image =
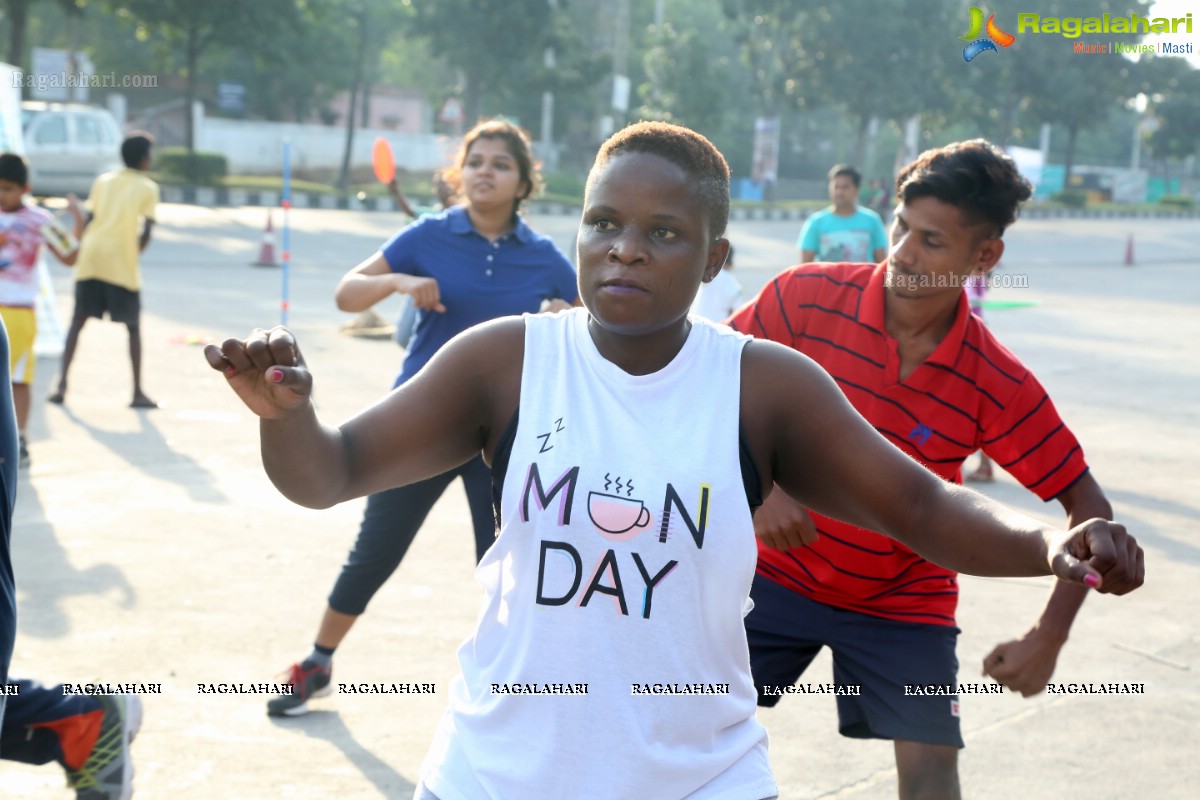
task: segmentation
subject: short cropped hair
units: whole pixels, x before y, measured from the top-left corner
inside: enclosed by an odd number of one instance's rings
[[[831,181],[840,176],[845,176],[849,177],[856,188],[861,188],[862,175],[856,168],[848,164],[837,164],[831,168],[828,174],[827,179]]]
[[[2,153],[0,157],[0,180],[6,180],[22,186],[27,186],[29,180],[28,163],[24,157],[13,153]]]
[[[1032,186],[1020,173],[1013,159],[996,146],[983,139],[973,139],[926,151],[900,171],[896,181],[896,197],[905,204],[921,197],[931,197],[958,208],[969,225],[991,225],[997,238],[1016,220],[1020,204],[1029,199],[1032,193]]]
[[[678,166],[687,174],[706,211],[715,239],[724,235],[728,223],[730,195],[730,172],[727,162],[715,146],[704,136],[685,127],[657,121],[645,121],[632,124],[614,134],[602,144],[587,180],[588,191],[612,158],[623,153],[637,152],[658,155]]]
[[[472,146],[481,138],[501,140],[505,143],[510,155],[518,166],[520,180],[526,184],[526,193],[516,199],[512,215],[517,216],[521,202],[539,190],[541,186],[540,165],[534,161],[530,136],[526,131],[509,121],[497,118],[481,120],[465,134],[452,165],[442,170],[442,178],[452,187],[454,196],[462,196],[461,171],[467,160]]]
[[[149,156],[155,140],[151,134],[141,131],[135,131],[124,139],[121,146],[122,160],[127,167],[136,168]]]

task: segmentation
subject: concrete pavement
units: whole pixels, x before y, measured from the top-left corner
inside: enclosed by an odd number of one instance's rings
[[[145,262],[145,385],[162,410],[132,411],[124,328],[93,322],[84,330],[65,408],[43,404],[58,360],[40,359],[32,427],[33,467],[21,481],[13,535],[21,618],[13,673],[46,681],[162,684],[162,694],[145,695],[146,721],[134,749],[138,798],[408,798],[455,672],[454,650],[471,629],[477,610],[467,509],[460,488],[448,490],[406,559],[338,653],[334,682],[435,683],[435,695],[383,696],[341,694],[313,704],[319,711],[303,719],[269,720],[261,696],[200,694],[197,684],[266,682],[307,650],[327,593],[357,529],[362,501],[317,513],[284,501],[265,478],[258,460],[256,424],[203,361],[198,344],[278,321],[280,270],[251,267],[265,221],[264,209],[213,209],[165,205]],[[1163,220],[1027,220],[1010,230],[1004,273],[1028,276],[1028,289],[996,289],[993,298],[1035,301],[1037,306],[989,312],[989,323],[1034,369],[1079,437],[1117,512],[1147,547],[1148,585],[1128,598],[1091,597],[1060,660],[1056,683],[1145,683],[1145,695],[964,696],[963,786],[967,797],[1184,798],[1200,783],[1195,751],[1200,739],[1200,629],[1195,612],[1200,576],[1200,312],[1200,232],[1194,222]],[[329,298],[340,273],[371,252],[401,221],[397,215],[294,210],[291,321],[315,373],[321,416],[334,423],[377,398],[389,387],[403,353],[391,342],[353,339],[335,332],[346,318]],[[890,744],[838,738],[832,698],[793,696],[763,714],[783,798],[888,798],[896,796]],[[1049,581],[962,579],[960,681],[974,681],[990,647],[1024,631],[1037,615]],[[761,220],[735,223],[731,229],[748,293],[794,258],[795,223]],[[0,795],[24,798],[67,798],[60,769],[0,763]],[[1003,476],[988,493],[1058,524],[1063,516]],[[532,223],[569,248],[575,220],[546,216]],[[70,314],[70,273],[53,266],[62,318]],[[1121,266],[1127,234],[1136,234],[1138,266]],[[822,655],[804,680],[829,681],[830,661]]]

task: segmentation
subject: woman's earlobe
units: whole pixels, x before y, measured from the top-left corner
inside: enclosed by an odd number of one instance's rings
[[[724,267],[725,262],[729,255],[729,245],[728,240],[722,237],[713,242],[709,252],[711,260],[706,264],[706,268],[704,272],[704,282],[710,282]],[[713,253],[714,248],[718,251]]]

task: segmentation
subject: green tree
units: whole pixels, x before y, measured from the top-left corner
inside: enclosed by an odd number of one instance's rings
[[[36,4],[38,0],[3,0],[4,20],[7,27],[9,38],[7,60],[11,65],[23,68],[25,64],[26,40],[32,7]],[[81,6],[87,0],[54,0],[55,4],[69,14],[78,15]]]
[[[1147,149],[1156,160],[1165,163],[1191,160],[1194,166],[1195,158],[1200,151],[1200,70],[1191,67],[1182,59],[1159,58],[1155,60],[1169,63],[1161,72],[1174,72],[1165,76],[1150,96],[1149,111],[1153,119],[1152,129],[1145,141]],[[1186,173],[1182,175],[1185,182],[1192,176]]]
[[[97,3],[78,2],[39,3],[28,19],[27,39],[33,45],[78,51],[90,57],[98,74],[114,72],[120,75],[163,73],[169,66],[161,51],[138,39],[136,22],[127,12],[107,13],[108,9],[98,7]],[[101,89],[91,94],[92,100],[107,90]]]
[[[464,113],[468,122],[473,122],[483,110],[483,98],[490,92],[502,92],[518,77],[538,69],[546,47],[554,42],[554,34],[559,30],[555,20],[562,11],[554,9],[547,0],[439,0],[414,4],[413,31],[428,38],[433,54],[461,73]]]
[[[814,92],[827,102],[840,105],[853,122],[856,132],[854,161],[863,163],[870,118],[901,122],[917,114],[944,112],[951,104],[953,82],[959,78],[958,59],[948,53],[942,32],[955,29],[959,5],[951,0],[909,0],[903,3],[866,0],[844,0],[819,7],[804,32],[811,58],[810,69],[819,83]]]
[[[382,48],[387,40],[402,26],[409,7],[386,0],[343,0],[332,4],[336,7],[341,6],[345,13],[345,23],[351,34],[350,51],[353,55],[350,74],[348,109],[346,119],[346,137],[337,185],[343,190],[349,184],[351,156],[356,129],[359,123],[359,110],[369,92],[365,90],[372,76],[378,72]]]
[[[871,119],[902,121],[918,113],[948,109],[953,93],[950,86],[958,74],[947,68],[953,63],[929,32],[954,29],[960,8],[956,0],[833,0],[802,2],[793,0],[724,0],[725,14],[743,21],[744,29],[741,42],[767,106],[782,100],[797,107],[837,106],[851,119],[855,132],[854,161],[862,163]]]
[[[952,87],[952,106],[938,122],[945,126],[957,123],[967,125],[974,135],[983,137],[1002,146],[1019,141],[1025,132],[1021,124],[1029,105],[1028,92],[1018,87],[1014,74],[1017,60],[1008,54],[982,55],[968,66],[959,56],[960,48],[955,47],[952,57],[964,65],[959,72],[959,78]]]
[[[22,66],[24,61],[25,36],[28,23],[29,9],[35,0],[4,0],[5,21],[8,29],[9,39],[7,55],[7,62],[18,67]]]
[[[117,12],[124,10],[138,21],[140,36],[159,35],[171,49],[182,54],[183,66],[186,77],[185,144],[189,150],[194,150],[195,138],[191,109],[196,99],[201,58],[217,47],[273,48],[278,46],[278,37],[266,33],[277,31],[283,26],[295,25],[297,21],[297,4],[295,0],[255,0],[251,2],[231,0],[109,0],[110,7]]]
[[[647,79],[637,89],[642,105],[639,116],[667,120],[691,127],[715,139],[722,133],[735,106],[736,94],[731,91],[737,84],[742,67],[736,47],[732,46],[718,6],[715,2],[693,1],[687,9],[687,15],[678,23],[669,20],[658,30],[650,29],[643,58]]]
[[[1073,52],[1073,40],[1053,34],[1019,35],[1015,42],[1003,55],[1012,59],[1012,78],[1014,91],[1027,97],[1031,116],[1039,122],[1048,122],[1063,126],[1067,132],[1064,178],[1068,187],[1075,161],[1077,140],[1082,130],[1105,125],[1112,110],[1121,106],[1137,92],[1133,62],[1116,55],[1088,55]],[[1128,16],[1132,10],[1144,15],[1149,0],[1052,0],[1045,2],[1030,0],[1028,11],[1059,18],[1080,17],[1099,17],[1106,13],[1114,17]],[[1135,35],[1108,34],[1105,39],[1135,42],[1141,37]]]
[[[350,86],[358,51],[355,45],[357,29],[346,0],[297,0],[295,24],[276,25],[269,27],[271,42],[265,46],[229,48],[216,47],[207,60],[205,73],[241,83],[247,87],[247,111],[272,120],[306,120],[323,109],[336,94]]]
[[[721,0],[722,9],[730,24],[730,33],[733,43],[740,48],[742,62],[752,75],[752,94],[758,115],[776,115],[788,102],[803,109],[819,79],[811,78],[804,68],[816,59],[808,51],[808,42],[804,34],[815,11],[812,3],[801,3],[796,0]]]
[[[1147,137],[1146,144],[1156,158],[1185,158],[1196,154],[1200,146],[1200,71],[1181,58],[1153,58],[1144,64],[1142,89],[1150,101],[1147,110],[1155,120],[1154,129]]]
[[[536,137],[541,114],[542,93],[549,90],[555,94],[555,129],[559,131],[569,117],[591,113],[591,93],[599,75],[606,75],[612,66],[609,54],[595,51],[583,37],[585,29],[576,24],[564,8],[546,21],[546,29],[542,34],[540,49],[526,57],[515,58],[511,64],[505,65],[505,80],[492,80],[480,97],[477,111],[473,114],[466,110],[464,115],[469,123],[478,117],[498,114],[517,120]],[[465,94],[465,85],[460,84],[434,90],[442,101],[453,93]],[[547,67],[543,60],[546,46],[554,49],[554,67]],[[443,53],[438,62],[448,68],[454,65]],[[429,50],[438,52],[433,43],[429,41]]]

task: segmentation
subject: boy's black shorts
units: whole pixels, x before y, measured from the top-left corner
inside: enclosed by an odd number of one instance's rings
[[[75,285],[75,315],[102,318],[107,314],[112,321],[132,325],[140,324],[140,293],[102,280],[94,279],[78,280]]]

